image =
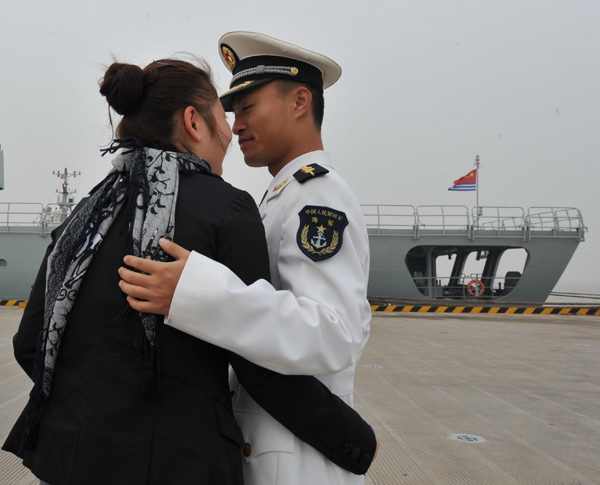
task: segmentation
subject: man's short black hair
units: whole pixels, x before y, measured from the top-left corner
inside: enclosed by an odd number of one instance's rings
[[[280,94],[283,96],[287,95],[290,91],[300,85],[306,87],[311,92],[312,98],[311,106],[313,115],[313,119],[318,130],[320,133],[324,115],[324,100],[323,91],[316,88],[308,84],[285,80],[275,80],[278,86]]]

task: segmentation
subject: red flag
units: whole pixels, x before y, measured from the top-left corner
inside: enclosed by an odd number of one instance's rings
[[[476,183],[476,179],[477,169],[474,169],[466,175],[454,181],[454,185],[470,184],[474,184]]]
[[[477,173],[477,169],[474,169],[466,175],[454,181],[454,185],[447,190],[454,191],[476,191]]]

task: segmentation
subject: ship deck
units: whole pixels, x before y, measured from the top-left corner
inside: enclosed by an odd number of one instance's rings
[[[600,445],[600,318],[577,315],[389,314],[374,314],[371,338],[357,369],[355,406],[375,428],[382,445],[379,454],[367,476],[366,485],[427,484],[600,484],[600,463],[597,456]],[[26,401],[31,383],[13,360],[11,339],[23,311],[17,308],[0,308],[0,440],[3,440]],[[38,484],[37,480],[10,454],[0,452],[0,484]]]

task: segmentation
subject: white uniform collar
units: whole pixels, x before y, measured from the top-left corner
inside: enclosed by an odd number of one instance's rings
[[[302,167],[311,164],[316,163],[323,165],[331,166],[331,158],[329,154],[321,150],[318,150],[301,155],[284,166],[271,182],[267,190],[267,194],[266,198],[270,198],[273,194],[278,192],[290,182],[293,178],[293,174]]]

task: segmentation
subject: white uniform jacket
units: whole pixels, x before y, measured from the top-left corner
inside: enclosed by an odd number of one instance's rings
[[[284,374],[314,375],[351,406],[355,368],[369,335],[371,312],[366,296],[369,266],[368,237],[359,203],[349,186],[331,167],[329,156],[322,150],[303,155],[286,165],[274,178],[259,208],[265,228],[271,267],[272,285],[261,279],[248,287],[228,268],[195,252],[191,254],[177,287],[166,323],[180,330],[234,352],[262,366]],[[245,477],[249,485],[362,484],[363,478],[337,467],[312,448],[299,440],[255,403],[232,374],[230,385],[235,392],[233,400],[236,417],[253,452],[246,458]],[[312,163],[327,168],[328,174],[310,177]],[[297,173],[307,173],[308,180],[301,183],[293,176]]]

